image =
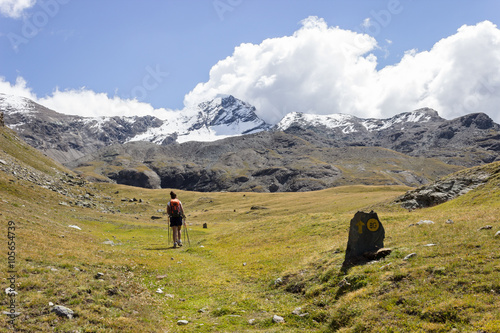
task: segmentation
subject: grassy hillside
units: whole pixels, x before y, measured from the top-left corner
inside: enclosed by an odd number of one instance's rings
[[[171,248],[164,214],[169,190],[150,190],[110,184],[85,184],[63,183],[64,190],[56,191],[36,185],[31,181],[0,171],[0,224],[3,230],[2,241],[7,248],[9,222],[15,229],[14,270],[17,295],[14,299],[19,316],[13,322],[17,332],[72,332],[319,332],[328,331],[351,332],[475,332],[500,332],[500,262],[498,229],[500,183],[498,176],[485,185],[451,202],[432,208],[409,212],[390,204],[391,200],[405,192],[408,188],[396,186],[351,186],[306,193],[217,193],[177,192],[187,211],[188,233],[191,245],[175,249]],[[376,210],[386,230],[385,246],[393,248],[393,253],[382,261],[351,268],[345,275],[340,269],[345,253],[349,221],[357,210]],[[67,306],[77,314],[72,319],[57,317],[50,304]],[[5,250],[0,267],[2,276],[10,276]],[[1,311],[7,311],[11,298],[2,292],[0,298]],[[432,225],[410,225],[424,219],[435,221]],[[283,316],[285,323],[272,323],[273,315]],[[4,328],[11,328],[5,315],[0,325]],[[188,325],[178,326],[178,320],[188,320]],[[402,259],[410,253],[418,254],[409,260]],[[493,228],[479,230],[488,224]],[[5,279],[1,288],[8,288]],[[450,218],[454,224],[445,223]]]

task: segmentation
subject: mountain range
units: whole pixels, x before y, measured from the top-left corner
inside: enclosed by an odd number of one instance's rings
[[[225,95],[175,113],[165,119],[150,116],[138,117],[102,117],[94,118],[66,115],[46,108],[28,99],[0,94],[0,112],[4,113],[5,123],[31,145],[56,160],[92,179],[153,188],[178,188],[201,191],[304,191],[349,184],[398,184],[417,186],[463,168],[500,160],[500,126],[484,113],[474,113],[451,120],[442,119],[435,110],[426,108],[398,114],[388,119],[364,119],[345,114],[317,115],[296,112],[288,114],[277,124],[273,126],[260,119],[254,107],[232,96]]]

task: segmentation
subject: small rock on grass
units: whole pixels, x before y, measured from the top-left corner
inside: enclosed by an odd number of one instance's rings
[[[484,226],[478,229],[478,231],[483,230],[489,230],[493,228],[491,225],[488,225]]]
[[[273,320],[274,323],[283,323],[285,322],[283,317],[276,315],[274,315],[272,320]]]
[[[179,320],[178,322],[177,320],[177,325],[187,325],[190,323],[186,320]]]
[[[418,255],[416,253],[412,253],[403,258],[404,261],[409,260],[409,259],[414,257]]]
[[[57,315],[61,317],[66,317],[70,319],[72,319],[75,315],[74,311],[66,307],[58,305],[57,305],[52,308],[51,312],[53,312]]]
[[[500,231],[496,231],[498,232],[495,234],[495,237],[500,237]]]

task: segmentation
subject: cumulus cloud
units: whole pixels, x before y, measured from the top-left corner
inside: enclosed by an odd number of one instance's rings
[[[15,18],[19,18],[25,10],[30,8],[36,4],[36,0],[0,0],[0,13],[5,16]]]
[[[399,63],[377,70],[377,59],[373,52],[380,49],[375,38],[365,34],[329,26],[322,18],[310,17],[301,22],[302,26],[292,35],[279,38],[266,39],[259,44],[242,44],[236,47],[232,55],[220,61],[211,68],[208,81],[199,84],[183,98],[187,113],[191,107],[214,98],[220,94],[230,94],[255,106],[259,116],[271,123],[275,123],[288,113],[295,111],[320,114],[344,113],[366,118],[384,118],[422,107],[432,107],[443,117],[450,119],[473,112],[485,112],[500,124],[500,30],[491,22],[485,21],[472,26],[463,25],[455,34],[439,41],[428,51],[408,50]],[[132,99],[123,99],[83,88],[63,91],[56,90],[49,96],[38,98],[21,76],[12,84],[0,77],[0,92],[27,97],[58,112],[84,116],[153,115],[163,119],[170,115],[171,110],[155,109],[149,104]]]
[[[17,78],[15,83],[11,84],[2,77],[0,77],[0,92],[8,95],[12,95],[25,97],[31,99],[36,99],[36,95],[32,93],[31,89],[27,86],[27,82],[21,77]]]
[[[104,93],[97,93],[91,90],[82,88],[78,90],[61,91],[57,90],[50,96],[38,99],[37,102],[49,108],[63,113],[88,117],[107,116],[139,116],[152,115],[163,119],[169,112],[165,109],[154,109],[150,104],[139,101],[135,99],[122,99],[116,96],[110,97]]]
[[[473,26],[463,26],[453,35],[439,41],[428,51],[409,50],[398,64],[377,70],[377,58],[371,53],[379,47],[376,40],[368,35],[329,26],[322,18],[310,17],[302,21],[302,27],[291,36],[268,39],[259,44],[242,44],[236,47],[233,54],[212,67],[208,81],[199,84],[185,96],[184,102],[186,106],[211,99],[218,94],[231,94],[256,106],[259,116],[270,122],[277,122],[287,113],[293,111],[322,114],[346,113],[364,117],[388,117],[401,112],[413,110],[420,107],[430,107],[438,110],[443,117],[450,118],[473,112],[485,112],[500,123],[500,67],[493,64],[500,64],[500,30],[488,20]],[[369,20],[363,24],[370,24]]]

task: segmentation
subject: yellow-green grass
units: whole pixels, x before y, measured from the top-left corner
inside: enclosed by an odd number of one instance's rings
[[[58,205],[65,197],[0,172],[0,219],[6,247],[8,220],[16,223],[17,306],[22,315],[14,321],[17,331],[146,332],[315,332],[328,331],[355,332],[448,332],[454,328],[466,332],[475,331],[500,332],[500,269],[499,240],[493,236],[500,228],[498,221],[500,210],[498,183],[492,183],[451,202],[436,207],[409,212],[387,203],[409,188],[396,186],[351,186],[304,193],[205,193],[177,191],[186,211],[190,244],[173,250],[164,214],[170,189],[152,190],[109,184],[92,184],[84,188],[74,187],[70,190],[79,195],[93,194],[93,200],[114,213],[73,206]],[[386,231],[385,245],[393,249],[392,254],[382,261],[352,268],[346,274],[341,271],[347,240],[349,221],[357,210],[376,210]],[[70,307],[79,316],[72,319],[59,318],[50,311],[49,302]],[[408,226],[424,219],[434,220],[434,225]],[[297,306],[310,315],[301,317],[291,313]],[[9,299],[2,291],[0,304],[5,311]],[[272,323],[275,314],[285,318],[285,324]],[[7,276],[7,258],[3,256],[2,275]],[[417,253],[416,257],[406,261],[402,259],[409,253]],[[189,320],[188,326],[177,326],[179,319]],[[484,225],[493,225],[491,230],[477,230]],[[343,279],[350,283],[346,288],[338,285]],[[94,279],[98,272],[105,273],[101,279]],[[115,246],[103,244],[106,240],[114,241]],[[3,327],[8,328],[7,318],[3,318]],[[123,197],[142,201],[122,201]],[[83,230],[68,227],[75,224]],[[445,224],[451,218],[455,224]]]

